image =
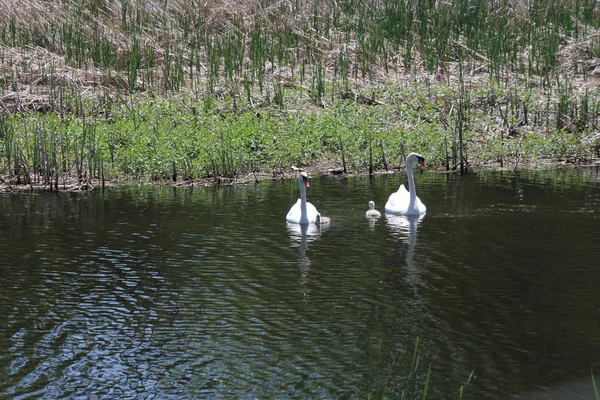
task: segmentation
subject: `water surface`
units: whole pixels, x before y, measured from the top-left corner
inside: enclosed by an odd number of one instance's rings
[[[421,376],[431,364],[430,398],[455,398],[474,370],[465,399],[593,399],[590,366],[600,375],[600,268],[597,231],[600,212],[600,191],[596,170],[544,173],[479,173],[462,178],[429,172],[416,176],[418,195],[427,206],[427,214],[420,218],[385,216],[373,221],[364,217],[371,199],[382,212],[386,198],[406,177],[402,174],[348,178],[315,177],[306,196],[333,223],[325,229],[300,230],[285,224],[285,215],[298,196],[297,180],[266,181],[254,186],[231,188],[120,187],[85,193],[0,195],[0,396],[11,398],[61,398],[78,396],[108,398],[365,398],[391,370],[390,384],[400,386],[408,374],[415,341],[419,337]]]

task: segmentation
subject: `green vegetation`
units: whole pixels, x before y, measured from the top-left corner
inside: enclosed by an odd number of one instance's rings
[[[596,400],[600,400],[600,394],[597,387],[594,376],[593,372],[591,369],[591,374],[593,389],[595,397]]]
[[[30,0],[0,15],[0,111],[0,176],[25,183],[39,182],[55,188],[66,176],[77,176],[82,183],[92,178],[140,177],[146,179],[234,178],[252,171],[276,171],[293,163],[306,165],[323,162],[352,172],[392,168],[410,150],[420,151],[434,167],[463,170],[477,165],[517,168],[542,161],[586,161],[599,156],[600,78],[600,3],[596,0],[541,1],[499,0],[464,0],[452,2],[398,0],[372,0],[281,2],[249,0],[231,3],[212,0],[198,4],[183,1],[131,0],[96,0],[47,2]]]
[[[396,360],[393,360],[390,366],[385,370],[375,374],[374,378],[373,387],[367,398],[374,399],[399,398],[403,400],[410,399],[426,399],[428,392],[431,373],[431,365],[429,365],[426,375],[423,377],[423,372],[419,366],[420,357],[419,346],[419,339],[417,338],[412,355],[412,360],[410,364],[410,370],[407,372],[399,370],[401,366],[396,364]],[[379,343],[378,355],[380,355],[381,351],[381,343]]]
[[[389,366],[385,366],[381,358],[381,341],[378,346],[377,353],[379,358],[378,363],[381,370],[375,372],[369,389],[368,399],[381,399],[396,398],[404,400],[415,400],[420,399],[424,400],[428,397],[431,378],[431,363],[427,368],[426,374],[420,364],[419,365],[421,356],[419,348],[419,338],[416,339],[409,370],[407,372],[403,363],[396,363],[397,359],[393,359]],[[460,386],[458,393],[458,399],[462,399],[467,388],[473,376],[473,371],[465,384]],[[383,368],[380,367],[383,363]]]

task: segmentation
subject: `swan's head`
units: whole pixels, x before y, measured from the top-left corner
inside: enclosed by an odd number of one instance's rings
[[[297,178],[301,186],[303,186],[307,188],[311,186],[309,185],[308,180],[308,175],[304,169],[296,167],[292,165],[291,168],[298,173],[298,174]]]
[[[308,181],[308,176],[306,172],[304,171],[300,171],[298,174],[298,181],[299,181],[301,185],[303,185],[307,188],[311,187]]]
[[[374,201],[369,201],[369,208],[370,210],[374,210],[375,205]]]
[[[406,165],[411,164],[415,162],[423,166],[423,167],[427,167],[427,165],[425,162],[425,158],[419,154],[417,153],[410,153],[407,158],[406,161]]]

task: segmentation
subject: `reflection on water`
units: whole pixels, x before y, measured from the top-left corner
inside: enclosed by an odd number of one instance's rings
[[[544,398],[569,392],[585,393],[586,382],[590,383],[590,367],[600,372],[600,307],[596,233],[600,214],[600,192],[595,175],[559,172],[555,178],[548,174],[484,174],[461,177],[425,173],[417,177],[420,197],[427,202],[428,214],[417,217],[386,215],[365,221],[365,198],[382,204],[398,186],[401,175],[311,180],[311,202],[328,213],[334,223],[323,227],[283,224],[289,204],[297,199],[297,181],[274,181],[246,187],[221,189],[119,188],[83,194],[39,195],[0,195],[0,397],[19,398],[365,398],[373,392],[370,386],[389,365],[399,366],[393,374],[404,375],[417,336],[420,342],[422,364],[433,366],[429,392],[433,398],[453,398],[474,368],[476,374],[467,389],[464,399]]]
[[[391,233],[394,237],[399,239],[404,243],[408,245],[406,252],[405,262],[407,275],[406,276],[406,280],[412,287],[415,295],[418,296],[418,286],[421,282],[420,281],[418,268],[415,267],[414,262],[414,255],[417,238],[417,229],[425,217],[425,213],[418,215],[402,215],[389,213],[385,213],[387,225]]]
[[[289,236],[293,247],[297,247],[300,255],[300,258],[298,264],[301,274],[301,285],[304,286],[311,266],[310,260],[306,254],[308,248],[308,244],[317,240],[321,237],[321,233],[326,231],[329,227],[329,224],[322,225],[308,224],[291,224],[286,222]],[[303,295],[307,296],[308,294],[305,290]]]
[[[380,221],[380,218],[372,217],[367,217],[367,219],[368,225],[370,230],[374,232],[375,228]]]
[[[397,237],[405,243],[414,245],[418,227],[425,217],[425,213],[415,216],[402,215],[389,213],[385,214],[387,224],[393,236]]]
[[[329,227],[329,224],[322,225],[308,224],[291,224],[286,222],[287,227],[289,236],[293,247],[305,245],[304,248],[309,243],[318,240],[323,232],[326,232]]]

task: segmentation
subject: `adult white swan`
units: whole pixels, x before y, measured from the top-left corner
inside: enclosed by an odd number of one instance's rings
[[[391,194],[385,206],[385,211],[389,213],[408,215],[419,215],[426,212],[426,207],[417,196],[415,186],[413,172],[413,163],[418,163],[427,168],[424,157],[416,153],[410,153],[406,159],[406,166],[408,178],[409,191],[408,192],[402,183],[397,191]]]
[[[290,209],[286,217],[286,222],[293,224],[315,224],[320,225],[329,223],[330,219],[327,217],[322,217],[314,205],[306,201],[306,188],[310,187],[308,181],[308,177],[305,171],[292,167],[298,171],[298,179],[300,190],[300,197],[294,205]]]

